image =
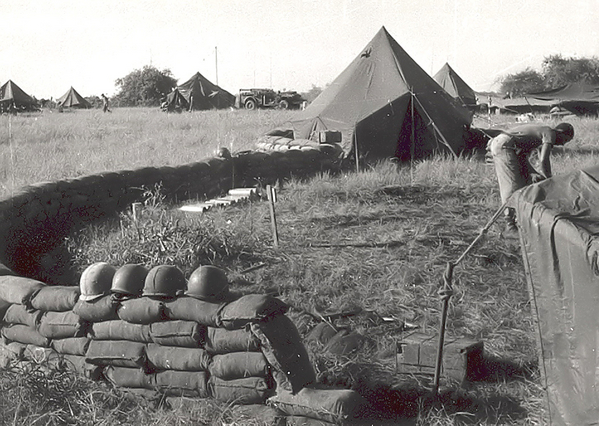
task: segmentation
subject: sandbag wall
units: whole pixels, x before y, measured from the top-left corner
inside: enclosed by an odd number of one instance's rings
[[[18,193],[7,199],[0,201],[0,263],[18,274],[27,275],[36,270],[40,258],[55,247],[76,227],[128,209],[133,202],[144,201],[144,191],[160,184],[162,192],[169,200],[177,202],[189,199],[205,199],[222,194],[233,187],[254,186],[259,183],[270,184],[279,179],[292,176],[307,177],[319,172],[338,168],[338,159],[328,151],[314,148],[306,151],[274,152],[263,152],[247,151],[228,158],[215,158],[177,167],[148,167],[135,170],[105,173],[73,179],[41,183],[25,187]]]
[[[315,381],[315,374],[298,332],[291,320],[286,317],[287,305],[278,299],[267,295],[245,295],[229,302],[211,303],[184,296],[169,300],[157,300],[146,297],[121,300],[110,294],[91,302],[80,300],[78,287],[47,286],[40,282],[18,277],[5,276],[0,278],[0,295],[11,300],[0,305],[2,316],[0,358],[4,367],[11,361],[29,361],[41,364],[61,364],[93,379],[104,378],[118,387],[156,391],[169,396],[212,397],[224,402],[240,404],[260,404],[277,391],[299,392],[306,385]]]

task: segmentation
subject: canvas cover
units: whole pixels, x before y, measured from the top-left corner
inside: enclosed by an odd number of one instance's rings
[[[342,146],[346,155],[350,155],[357,148],[360,157],[385,158],[396,157],[402,160],[419,158],[438,151],[458,154],[464,147],[463,134],[471,123],[471,114],[448,94],[414,61],[388,33],[383,26],[372,40],[350,64],[306,109],[298,114],[290,123],[296,139],[312,139],[319,132],[325,130],[336,130],[342,132]]]
[[[90,103],[84,98],[71,86],[69,90],[61,97],[57,99],[57,103],[62,107],[83,108],[87,109],[92,107],[91,103]]]
[[[235,96],[211,82],[198,72],[187,81],[177,87],[178,90],[186,100],[193,110],[199,110],[220,109],[233,107],[235,103]]]
[[[0,110],[5,110],[13,104],[17,111],[26,111],[37,110],[39,107],[36,101],[26,93],[15,83],[11,80],[8,80],[4,85],[0,87]]]
[[[189,104],[185,98],[176,87],[172,92],[168,94],[165,101],[161,107],[164,111],[171,112],[178,112],[185,111],[189,109]]]
[[[525,188],[515,193],[512,199],[521,229],[522,253],[533,303],[533,312],[536,317],[539,348],[539,363],[544,382],[543,386],[548,392],[551,425],[596,425],[599,419],[599,319],[597,312],[599,298],[599,166],[559,176]]]
[[[432,78],[450,95],[459,101],[461,104],[470,109],[475,107],[477,103],[477,99],[475,91],[454,71],[448,63],[445,64]]]
[[[599,85],[582,82],[568,84],[559,88],[542,92],[538,92],[527,94],[531,98],[553,102],[554,105],[558,105],[576,114],[582,115],[589,114],[597,114],[599,111]]]

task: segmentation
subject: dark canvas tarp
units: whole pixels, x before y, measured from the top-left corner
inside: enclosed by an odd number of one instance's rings
[[[422,157],[437,151],[458,153],[464,146],[463,134],[471,122],[471,114],[442,89],[400,46],[383,27],[355,59],[315,100],[290,123],[296,139],[312,139],[317,132],[325,130],[337,130],[343,134],[342,146],[347,156],[357,147],[361,157],[382,158],[396,157],[405,160]]]
[[[544,382],[543,387],[547,389],[552,425],[570,425],[574,426],[597,425],[599,418],[599,302],[599,165],[591,168],[556,177],[525,188],[514,195],[513,200],[521,230],[523,259],[528,273],[529,287],[534,301],[533,305],[538,327],[539,359]]]
[[[498,110],[497,112],[508,114],[544,113],[550,113],[551,107],[555,105],[555,102],[525,97],[506,98],[492,97],[490,107],[493,110]],[[487,104],[488,100],[486,100]]]
[[[65,107],[80,108],[90,108],[93,106],[84,98],[72,87],[61,97],[57,99],[57,103],[61,106]]]
[[[454,71],[447,62],[432,78],[449,94],[460,102],[469,109],[475,107],[477,103],[477,99],[475,91]]]
[[[0,111],[4,112],[10,110],[14,107],[18,111],[28,111],[37,110],[39,107],[36,101],[26,93],[15,83],[11,80],[8,80],[4,85],[0,87]]]
[[[582,82],[568,84],[559,88],[547,91],[531,93],[527,95],[528,97],[553,102],[553,104],[561,106],[574,113],[582,115],[587,114],[597,114],[599,111],[599,86]]]
[[[235,103],[235,97],[231,94],[208,80],[198,72],[187,81],[177,87],[179,91],[186,99],[192,110],[223,109],[233,107]]]

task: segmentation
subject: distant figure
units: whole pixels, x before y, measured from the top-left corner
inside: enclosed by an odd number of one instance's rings
[[[109,109],[109,101],[107,97],[102,92],[101,96],[103,103],[103,113],[110,112],[112,111]]]
[[[191,94],[190,92],[189,105],[188,111],[193,111],[194,107],[194,98],[193,91]]]
[[[560,123],[554,128],[539,124],[527,124],[518,126],[501,133],[489,141],[487,147],[492,156],[495,167],[502,203],[507,202],[511,195],[518,190],[530,184],[539,182],[552,176],[550,158],[552,148],[556,145],[563,145],[574,138],[574,127],[568,123]],[[506,238],[517,238],[518,234],[516,223],[515,210],[509,206],[505,211],[506,226],[502,236]],[[540,148],[539,160],[540,166],[538,171],[530,164],[529,155]]]

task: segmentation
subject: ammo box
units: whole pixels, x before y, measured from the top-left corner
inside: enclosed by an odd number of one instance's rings
[[[320,131],[318,134],[318,142],[321,143],[331,144],[334,143],[341,143],[342,139],[342,135],[340,131],[324,130],[326,131]]]
[[[445,337],[441,375],[461,381],[471,381],[478,377],[484,361],[483,356],[483,342],[462,338],[451,338]],[[435,370],[438,346],[438,336],[432,336],[416,332],[404,337],[397,345],[397,369],[399,373],[414,374],[422,374],[434,376]]]

